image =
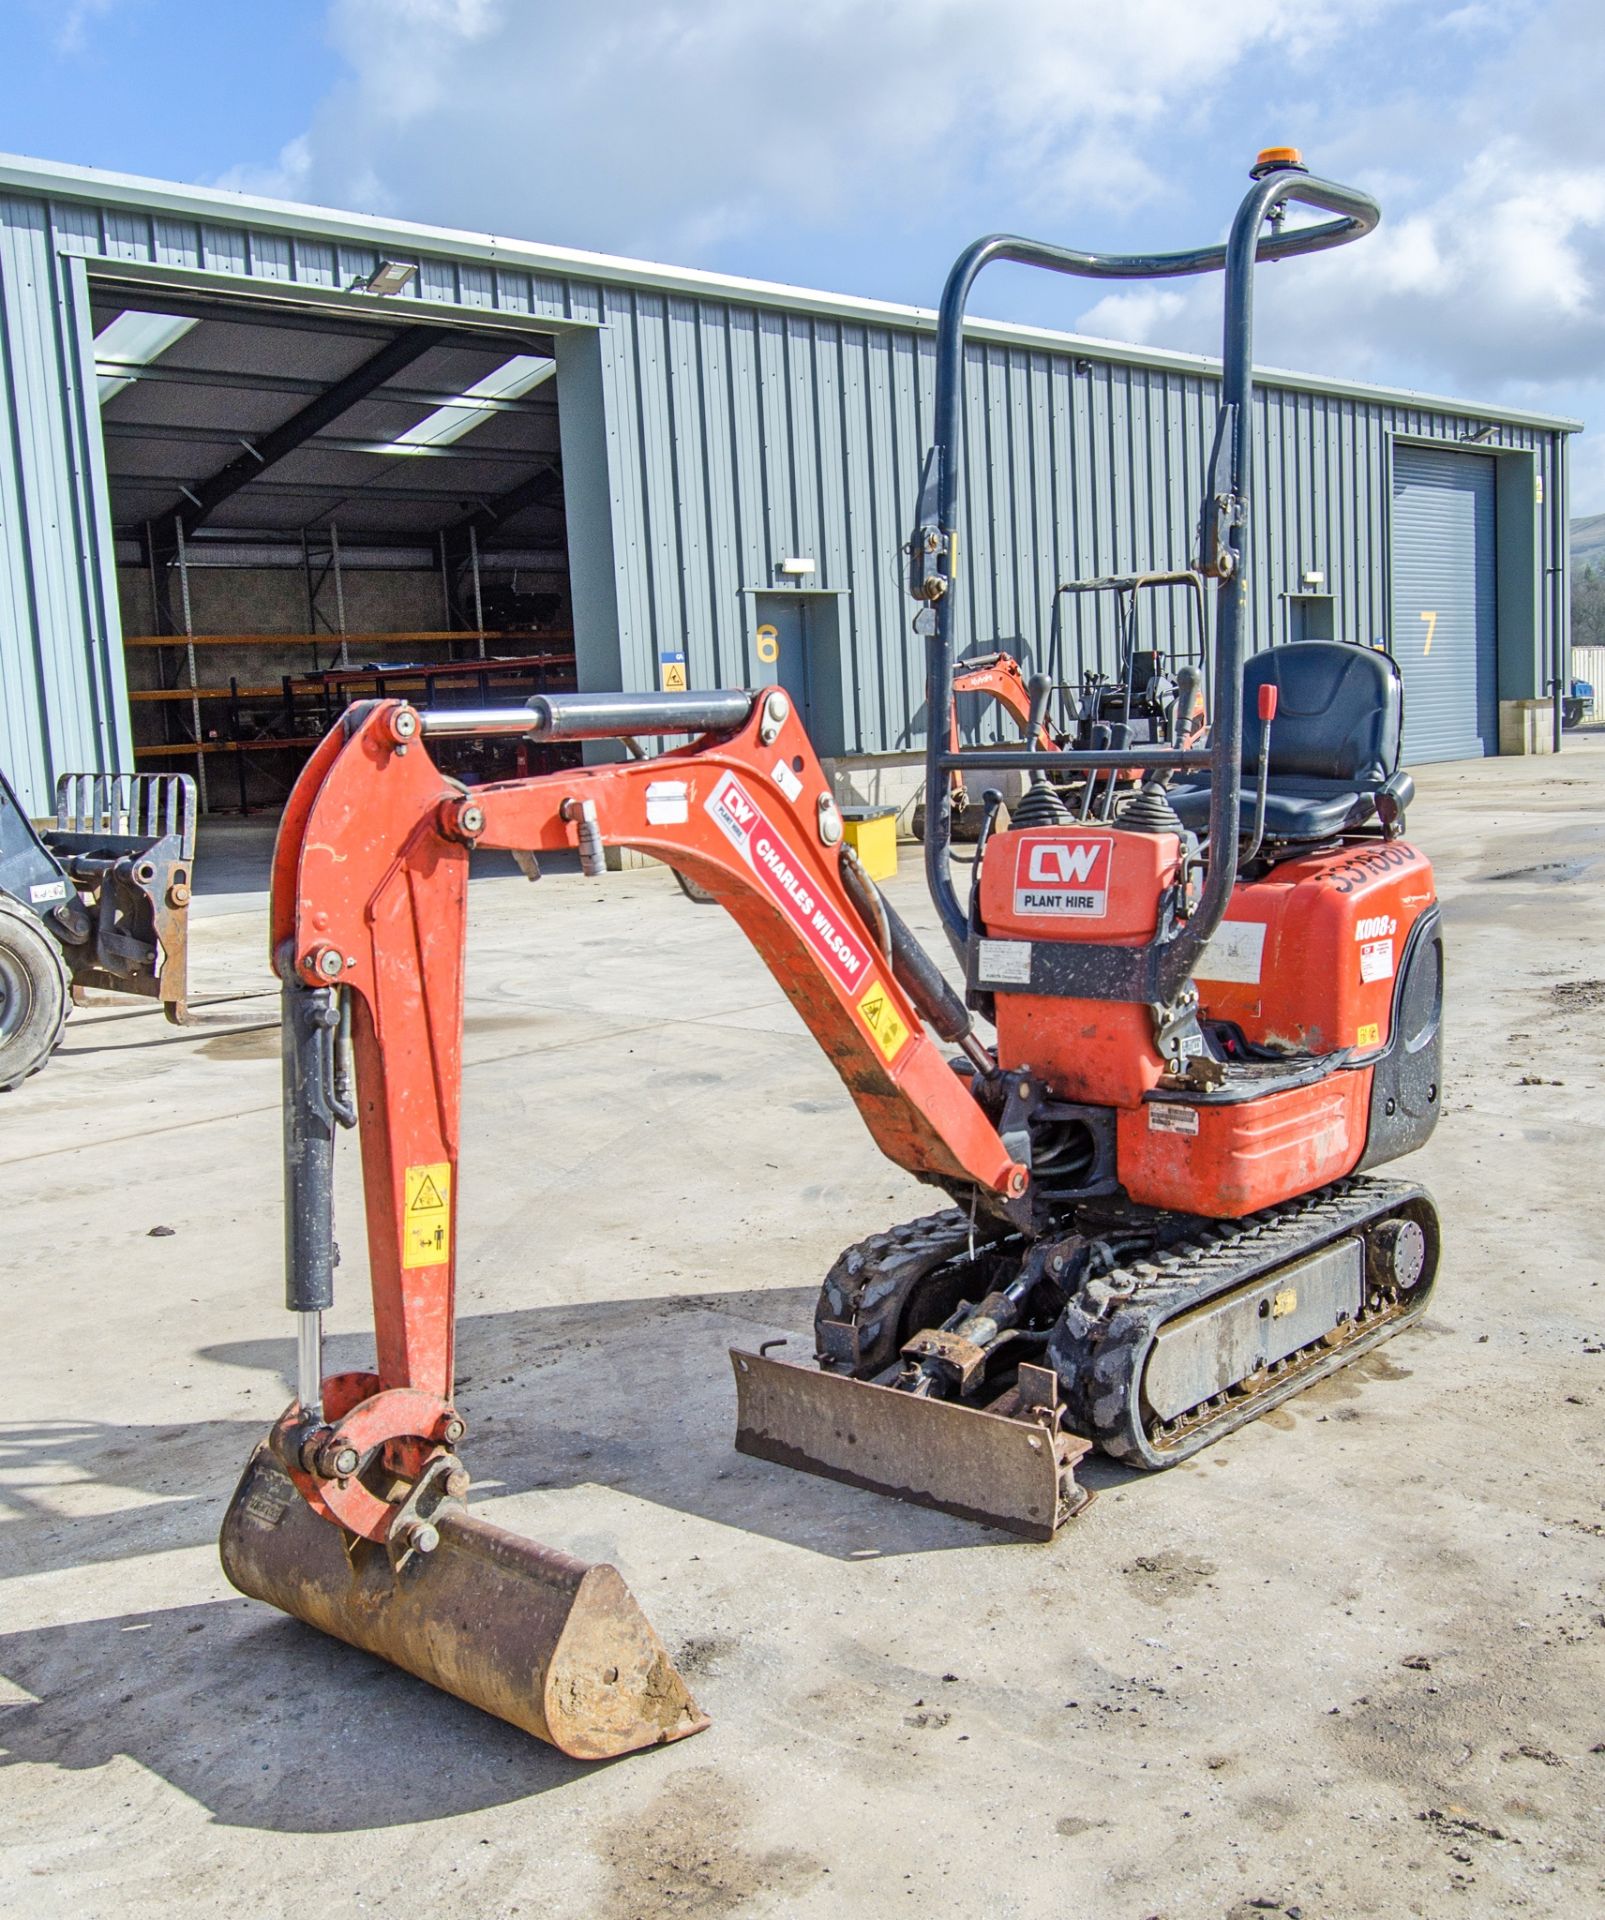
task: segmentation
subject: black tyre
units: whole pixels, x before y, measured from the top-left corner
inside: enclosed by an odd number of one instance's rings
[[[70,1006],[69,975],[58,945],[32,914],[5,900],[0,900],[0,1091],[10,1090],[45,1063],[58,1043]]]

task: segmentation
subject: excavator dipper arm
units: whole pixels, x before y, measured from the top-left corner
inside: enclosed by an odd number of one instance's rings
[[[952,686],[955,702],[949,709],[949,747],[956,755],[962,748],[956,697],[961,694],[989,695],[1017,721],[1023,737],[1039,751],[1054,752],[1058,744],[1044,723],[1033,724],[1033,700],[1031,688],[1017,661],[1005,652],[989,656],[977,656],[957,665]],[[956,769],[952,777],[955,794],[963,791],[962,774]]]
[[[1017,661],[1011,655],[1001,653],[991,656],[979,657],[957,664],[952,688],[955,695],[967,693],[990,695],[1018,722],[1023,734],[1030,736],[1033,703],[1031,689]],[[1053,751],[1056,744],[1046,727],[1038,725],[1033,744],[1043,751]],[[959,745],[956,714],[951,718],[952,748],[957,752]]]

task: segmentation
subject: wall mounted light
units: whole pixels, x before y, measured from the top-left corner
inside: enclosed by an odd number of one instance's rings
[[[360,275],[349,290],[359,290],[381,295],[393,295],[401,293],[419,273],[417,263],[382,260],[374,271],[364,279]]]
[[[800,557],[787,557],[778,562],[778,569],[782,574],[800,579],[811,576],[816,572],[816,564],[814,560]]]

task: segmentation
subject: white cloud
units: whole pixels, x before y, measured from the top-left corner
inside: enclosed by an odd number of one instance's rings
[[[1265,362],[1571,412],[1605,392],[1605,57],[1597,0],[1518,0],[1423,7],[1418,0],[1324,0],[1281,10],[1254,0],[1126,0],[1118,7],[1040,0],[591,0],[330,0],[330,35],[349,69],[274,161],[233,170],[227,185],[590,247],[928,299],[959,242],[999,224],[1117,248],[1187,244],[1220,232],[1241,151],[1298,127],[1323,170],[1370,187],[1384,203],[1384,226],[1360,245],[1260,274],[1259,351]],[[1084,331],[1213,352],[1220,336],[1218,281],[1110,293],[1079,312]],[[988,279],[983,308],[1075,325],[1074,291],[1033,289],[1003,273]],[[1581,448],[1579,506],[1605,507],[1605,464]]]
[[[1080,315],[1076,330],[1092,337],[1139,345],[1159,343],[1174,344],[1173,336],[1179,322],[1190,313],[1189,296],[1171,288],[1144,287],[1105,296]]]
[[[285,143],[274,161],[260,164],[242,163],[224,171],[213,183],[219,187],[260,197],[305,201],[313,196],[312,179],[312,157],[309,139],[304,133]]]
[[[1548,389],[1605,369],[1605,162],[1562,170],[1532,140],[1509,135],[1472,155],[1446,188],[1389,196],[1397,211],[1370,237],[1350,248],[1260,273],[1260,354],[1272,363],[1324,367],[1358,377],[1411,381],[1489,398]],[[1174,330],[1184,328],[1191,309],[1168,316]]]
[[[286,167],[236,170],[233,179],[288,178],[320,200],[405,207],[414,217],[470,223],[589,246],[677,254],[788,221],[818,230],[849,217],[928,221],[934,207],[994,194],[1021,217],[1154,200],[1162,177],[1146,149],[1207,98],[1210,85],[1256,51],[1295,64],[1389,0],[1317,0],[1289,20],[1254,0],[1133,0],[1092,13],[1068,0],[822,0],[801,8],[760,0],[610,0],[587,7],[547,0],[333,0],[330,31],[351,72],[319,108]]]
[[[1505,9],[1497,18],[1447,22],[1496,35],[1453,85],[1443,71],[1401,72],[1357,113],[1329,98],[1316,119],[1315,147],[1329,171],[1371,188],[1385,208],[1382,227],[1356,246],[1259,272],[1256,351],[1265,364],[1316,370],[1590,419],[1605,415],[1605,132],[1598,102],[1605,97],[1605,45],[1594,0],[1552,0],[1552,4]],[[1219,286],[1194,282],[1172,300],[1100,301],[1082,313],[1079,326],[1157,344],[1218,351]],[[1605,452],[1587,435],[1573,444],[1574,506],[1579,513],[1605,508]]]
[[[92,27],[97,20],[121,4],[121,0],[74,0],[61,9],[55,36],[56,46],[61,53],[71,55],[83,52],[90,44]]]

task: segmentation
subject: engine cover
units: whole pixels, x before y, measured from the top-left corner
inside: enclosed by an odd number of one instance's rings
[[[1254,1045],[1315,1055],[1347,1048],[1365,1057],[1380,1052],[1388,1043],[1397,976],[1411,928],[1436,900],[1431,865],[1411,843],[1400,840],[1325,850],[1277,866],[1264,878],[1238,885],[1222,924],[1207,947],[1195,973],[1208,1015],[1234,1023]]]

